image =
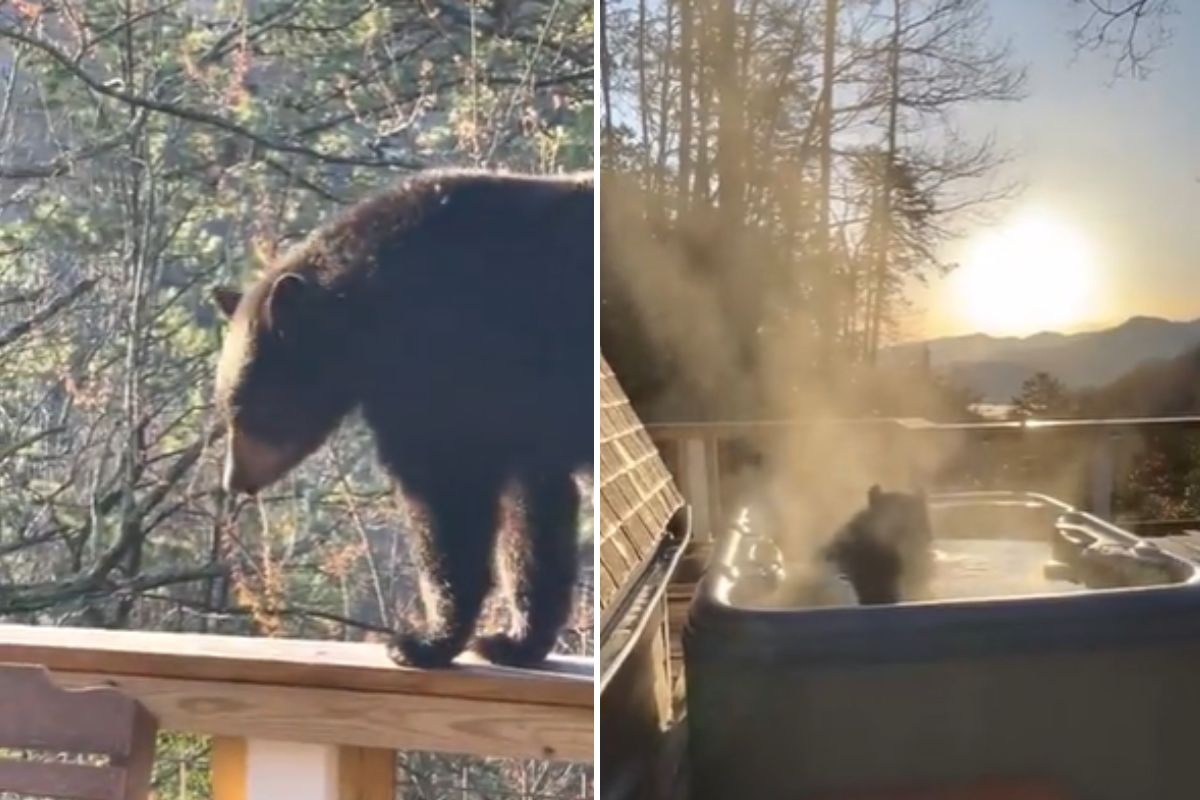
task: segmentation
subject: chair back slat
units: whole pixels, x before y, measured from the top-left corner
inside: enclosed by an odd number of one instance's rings
[[[0,789],[22,796],[61,798],[65,800],[117,800],[125,797],[125,773],[116,767],[93,767],[76,764],[69,764],[0,760]]]
[[[134,732],[138,717],[145,713],[137,702],[111,688],[64,689],[53,683],[47,671],[41,668],[22,665],[0,665],[0,747],[40,749],[80,753],[99,753],[118,759],[128,758],[132,753]]]
[[[0,792],[80,800],[145,800],[149,792],[157,722],[139,702],[110,687],[66,689],[54,684],[48,671],[40,666],[0,664],[0,749],[108,756],[108,766],[92,766],[85,763],[63,763],[0,757]]]

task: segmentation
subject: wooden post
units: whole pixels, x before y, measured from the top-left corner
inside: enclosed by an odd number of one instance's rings
[[[722,528],[727,524],[724,513],[720,480],[719,445],[720,440],[715,436],[705,438],[705,454],[706,467],[705,478],[708,489],[710,538],[713,538],[724,530],[718,531],[718,527]]]
[[[713,534],[713,521],[711,517],[712,503],[708,481],[709,471],[707,460],[709,451],[703,436],[690,436],[682,441],[683,461],[683,473],[682,490],[692,509],[693,539],[699,542],[711,541]]]
[[[1104,519],[1111,519],[1115,468],[1113,440],[1109,435],[1101,434],[1093,444],[1089,473],[1088,502],[1089,512]]]
[[[245,740],[225,737],[214,737],[211,744],[210,765],[213,800],[247,800],[246,771],[247,744]]]
[[[396,785],[396,762],[394,750],[342,746],[338,748],[340,792],[338,796],[339,800],[394,800]]]
[[[682,474],[683,462],[683,449],[684,439],[665,438],[652,439],[652,443],[657,449],[668,471],[677,478]]]
[[[290,800],[392,800],[395,790],[394,753],[390,750],[217,737],[213,740],[211,760],[213,800],[269,800],[286,797]]]

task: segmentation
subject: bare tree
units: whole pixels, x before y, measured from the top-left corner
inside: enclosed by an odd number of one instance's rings
[[[980,187],[978,179],[990,173],[1004,158],[987,139],[973,146],[957,142],[948,114],[962,102],[1014,100],[1023,95],[1024,71],[1012,68],[1008,45],[988,45],[986,5],[978,0],[893,0],[890,13],[878,26],[877,53],[868,68],[870,87],[862,96],[862,110],[870,114],[882,143],[859,148],[848,218],[861,217],[867,221],[858,238],[849,230],[842,238],[850,294],[861,294],[850,306],[862,310],[861,320],[852,320],[847,332],[851,349],[873,364],[898,306],[904,279],[946,269],[937,256],[938,245],[953,232],[944,222],[972,207],[987,205],[1010,194],[1014,186]],[[941,143],[933,149],[918,142],[924,133]]]
[[[825,0],[680,0],[683,36],[671,39],[670,8],[637,5],[636,23],[613,29],[612,45],[634,69],[615,78],[614,90],[632,105],[644,97],[655,97],[656,113],[648,117],[653,133],[639,140],[657,151],[620,162],[635,186],[657,186],[659,193],[646,201],[648,219],[669,208],[653,225],[657,237],[674,241],[686,270],[678,281],[705,284],[728,358],[697,352],[694,341],[677,342],[667,368],[696,372],[696,382],[708,381],[721,360],[725,385],[749,386],[773,350],[790,348],[797,384],[814,369],[832,378],[848,362],[873,360],[903,303],[903,281],[943,268],[938,245],[954,232],[953,220],[1006,195],[1008,187],[990,187],[986,178],[1002,157],[990,140],[962,141],[954,126],[955,109],[967,103],[1019,96],[1023,74],[1010,66],[1011,53],[988,29],[985,3],[980,0],[900,0],[887,4]],[[674,169],[674,182],[638,176],[647,161],[658,171]],[[610,302],[624,302],[640,276],[632,275]],[[625,381],[637,382],[631,366],[623,365]],[[649,270],[659,257],[629,270]],[[672,383],[647,377],[644,386]],[[647,319],[640,329],[651,331],[657,323]]]
[[[1114,57],[1114,76],[1146,77],[1152,69],[1153,55],[1171,39],[1171,29],[1165,20],[1180,10],[1174,0],[1071,0],[1072,4],[1081,9],[1084,19],[1074,32],[1077,46],[1083,49],[1101,51]]]

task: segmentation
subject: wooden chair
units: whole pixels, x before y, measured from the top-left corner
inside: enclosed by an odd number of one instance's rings
[[[140,703],[111,688],[63,689],[53,683],[47,670],[38,666],[0,665],[0,750],[32,750],[52,754],[92,755],[107,756],[108,764],[99,766],[10,758],[0,752],[0,792],[14,792],[19,795],[79,800],[148,800],[157,722]]]

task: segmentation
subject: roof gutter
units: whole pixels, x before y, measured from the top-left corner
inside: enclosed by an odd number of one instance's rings
[[[678,509],[670,520],[653,553],[643,563],[613,604],[602,616],[600,628],[600,690],[601,694],[639,642],[656,608],[658,608],[691,538],[691,507],[685,504]]]

